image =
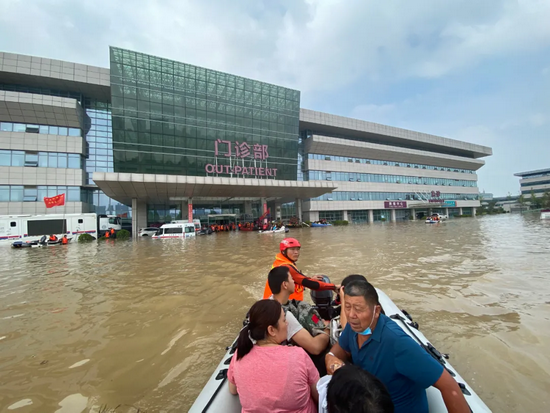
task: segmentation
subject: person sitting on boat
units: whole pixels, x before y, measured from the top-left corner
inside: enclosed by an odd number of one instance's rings
[[[58,240],[57,236],[55,234],[51,234],[49,238],[49,242],[57,242]]]
[[[281,266],[285,266],[289,268],[292,277],[295,283],[295,292],[291,294],[290,299],[294,299],[299,301],[303,301],[303,295],[304,287],[314,290],[324,291],[327,290],[332,290],[337,291],[339,287],[334,284],[322,282],[322,276],[308,277],[301,273],[297,268],[295,262],[299,259],[301,245],[295,238],[287,238],[280,242],[280,253],[276,255],[272,268]],[[269,298],[272,294],[267,279],[266,281],[263,298]]]
[[[367,282],[367,278],[362,275],[358,274],[354,274],[346,276],[342,281],[340,289],[338,290],[338,294],[334,304],[340,305],[340,326],[344,329],[347,323],[347,319],[346,314],[343,310],[345,307],[345,296],[344,292],[345,286],[347,286],[350,282],[359,280]]]
[[[324,322],[316,311],[310,304],[302,302],[290,301],[289,298],[295,289],[295,283],[287,267],[282,266],[273,268],[269,273],[268,278],[268,283],[273,295],[269,298],[278,301],[286,312],[288,325],[288,341],[292,341],[312,355],[319,355],[327,348],[329,341],[329,336]]]
[[[67,245],[68,243],[68,239],[66,234],[65,234],[62,239],[61,241],[63,245]]]
[[[293,346],[280,346],[287,338],[287,322],[281,304],[275,300],[260,300],[250,308],[248,324],[242,329],[237,340],[237,348],[231,360],[227,374],[230,394],[239,396],[243,412],[290,412],[317,413],[318,393],[315,385],[319,379],[319,374],[309,357],[302,348]]]
[[[326,376],[320,379],[317,385],[319,396],[319,413],[364,413],[368,412],[385,413],[394,413],[394,406],[390,394],[382,382],[373,375],[357,366],[351,364],[347,364],[338,369],[333,376]]]
[[[429,407],[425,389],[432,386],[440,390],[444,402],[449,413],[469,413],[470,409],[457,383],[449,373],[439,362],[432,357],[396,324],[393,320],[381,313],[381,308],[376,290],[369,282],[357,280],[349,283],[344,289],[345,301],[345,311],[348,322],[339,339],[325,358],[327,372],[331,374],[348,360],[359,366],[379,378],[389,391],[397,413],[413,412],[418,413],[428,413]]]

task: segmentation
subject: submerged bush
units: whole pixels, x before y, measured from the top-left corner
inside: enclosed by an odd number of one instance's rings
[[[124,229],[119,230],[121,231],[116,232],[116,239],[125,240],[129,239],[131,235],[130,232]]]
[[[337,220],[330,222],[335,226],[344,226],[349,224],[350,223],[346,220]]]
[[[80,234],[77,240],[79,242],[87,242],[94,241],[95,239],[94,237],[89,234],[85,233],[81,234]]]

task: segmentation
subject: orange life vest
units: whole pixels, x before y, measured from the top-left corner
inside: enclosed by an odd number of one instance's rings
[[[63,237],[62,240],[62,244],[68,244],[68,239],[65,237]]]
[[[275,258],[272,268],[281,266],[285,266],[293,268],[296,272],[300,273],[294,262],[293,262],[282,254],[283,253],[278,253]],[[290,300],[295,299],[299,301],[303,301],[303,296],[304,286],[295,283],[295,291],[291,294],[289,298]],[[263,298],[265,299],[269,298],[272,294],[272,292],[269,286],[268,281],[266,281]],[[292,269],[291,272],[292,275]]]
[[[107,238],[111,237],[110,236],[110,232],[108,231],[106,231],[105,236]]]

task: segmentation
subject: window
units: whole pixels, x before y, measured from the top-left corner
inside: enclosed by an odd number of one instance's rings
[[[17,227],[16,222],[12,222],[14,221],[10,222],[10,227],[16,227],[16,225]]]
[[[78,223],[81,224],[83,223],[83,219],[78,219]]]
[[[37,125],[32,125],[28,124],[27,123],[25,132],[28,133],[34,133],[38,134],[39,132],[39,126]]]
[[[8,122],[0,122],[0,131],[4,131],[11,132],[13,128],[13,124]]]
[[[15,123],[14,125],[13,123],[13,131],[16,132],[25,132],[26,130],[26,125],[24,124]]]
[[[183,228],[181,227],[176,227],[172,228],[165,228],[164,231],[165,234],[179,234],[183,233]]]
[[[24,166],[27,167],[37,167],[38,165],[38,154],[36,153],[26,153],[25,156],[25,161]]]
[[[187,227],[186,225],[185,229],[185,233],[191,233],[195,232],[195,228],[193,227],[189,227],[191,226]]]

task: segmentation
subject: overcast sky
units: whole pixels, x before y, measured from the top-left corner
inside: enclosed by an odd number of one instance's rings
[[[236,0],[108,0],[0,0],[0,51],[33,55],[105,67],[109,66],[108,45],[117,46],[252,78],[300,90],[302,107],[443,136],[492,147],[494,153],[479,172],[479,189],[502,196],[520,191],[516,172],[550,167],[550,0]]]

